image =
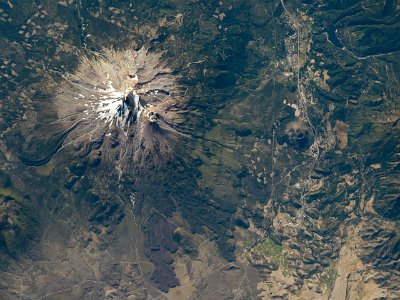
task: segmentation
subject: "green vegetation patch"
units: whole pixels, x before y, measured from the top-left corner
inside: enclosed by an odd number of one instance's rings
[[[254,247],[254,250],[262,254],[267,258],[271,259],[274,263],[278,264],[281,269],[282,269],[282,273],[286,276],[289,275],[289,269],[288,264],[287,257],[284,245],[280,245],[276,243],[271,239],[269,238],[265,238],[264,240]]]
[[[34,218],[34,211],[30,204],[28,199],[24,198],[18,190],[13,187],[10,177],[4,172],[0,170],[0,270],[7,267],[9,259],[15,257],[25,249],[28,241],[32,239],[36,225]]]
[[[252,247],[253,243],[252,241],[244,241],[243,243],[243,247],[247,249],[250,249]]]
[[[257,251],[261,253],[266,257],[275,258],[280,259],[283,254],[283,246],[275,243],[274,241],[268,238],[264,240],[254,248]]]
[[[328,291],[332,291],[337,277],[337,272],[336,268],[334,264],[332,264],[324,270],[324,271],[319,277],[319,279],[321,286],[325,286]]]

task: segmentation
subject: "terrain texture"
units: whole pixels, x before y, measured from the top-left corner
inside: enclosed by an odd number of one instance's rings
[[[399,0],[297,1],[288,0],[156,1],[112,1],[98,0],[22,1],[0,1],[0,246],[0,299],[330,299],[400,299],[400,176],[399,156],[400,114],[400,4]],[[146,115],[149,121],[164,122],[171,132],[144,130],[122,131],[111,127],[97,136],[103,121],[86,113],[74,100],[91,96],[94,85],[91,78],[104,76],[104,81],[124,67],[120,60],[112,70],[115,54],[130,50],[143,55],[136,66],[138,94],[157,114]],[[133,144],[141,159],[125,155]],[[88,63],[104,73],[91,73]],[[144,124],[129,116],[132,124]]]

